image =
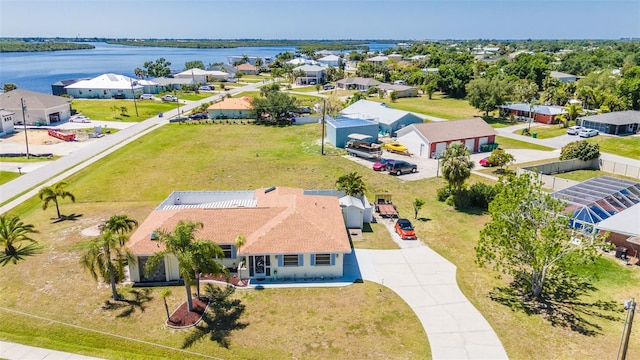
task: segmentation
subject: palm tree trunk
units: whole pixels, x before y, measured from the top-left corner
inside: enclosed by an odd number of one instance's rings
[[[112,293],[114,301],[115,301],[119,300],[119,296],[116,289],[116,282],[115,273],[112,265],[110,263],[109,268],[110,281],[111,285]]]
[[[168,305],[165,297],[164,299],[163,297],[165,309],[167,317],[167,321],[171,320],[170,319],[170,315]]]
[[[56,206],[57,214],[59,220],[61,217],[60,211],[59,209],[59,205],[57,200],[57,196],[55,199],[54,197],[54,202]]]
[[[196,281],[197,298],[200,299],[200,280],[199,271],[196,270],[194,273]]]
[[[189,312],[193,311],[192,293],[191,292],[190,283],[187,282],[189,281],[185,281],[185,287],[187,296],[187,300],[188,310]]]

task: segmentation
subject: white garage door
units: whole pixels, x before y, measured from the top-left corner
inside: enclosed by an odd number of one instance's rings
[[[475,143],[475,139],[468,139],[466,140],[465,141],[465,146],[472,154],[474,151]]]
[[[478,148],[483,145],[488,144],[489,140],[489,138],[487,137],[482,137],[480,138],[479,139],[478,144]]]
[[[441,155],[446,149],[447,144],[443,142],[444,143],[437,143],[436,146],[436,155],[437,157]]]

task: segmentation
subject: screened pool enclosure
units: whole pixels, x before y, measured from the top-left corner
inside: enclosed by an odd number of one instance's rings
[[[636,204],[640,203],[640,183],[622,179],[605,176],[593,178],[579,184],[554,192],[552,196],[567,202],[567,206],[564,213],[570,217],[570,225],[575,228],[595,231],[598,223],[614,215],[631,207]]]

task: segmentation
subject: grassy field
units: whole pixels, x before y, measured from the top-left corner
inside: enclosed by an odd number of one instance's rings
[[[72,103],[72,108],[93,120],[102,120],[113,121],[115,120],[127,122],[137,122],[145,120],[156,115],[160,112],[164,112],[176,109],[176,103],[165,103],[155,100],[148,100],[136,101],[139,116],[136,116],[134,104],[132,100],[98,100],[76,99]],[[127,116],[122,116],[120,110],[114,111],[110,109],[114,106],[118,108],[127,107]]]
[[[635,136],[623,137],[607,136],[601,135],[589,139],[588,141],[591,142],[598,143],[601,152],[604,152],[640,160],[640,137]]]
[[[552,138],[558,136],[567,134],[567,129],[559,125],[542,125],[540,126],[536,126],[531,129],[531,133],[536,133],[537,138],[542,139]],[[518,130],[513,132],[513,133],[518,135],[522,134],[522,130]]]
[[[491,300],[489,296],[496,286],[504,286],[506,280],[474,263],[474,250],[479,231],[488,219],[487,214],[456,211],[435,199],[436,189],[444,185],[442,177],[409,182],[394,177],[378,176],[370,170],[339,156],[319,155],[319,124],[279,128],[248,125],[218,126],[184,126],[170,124],[140,138],[68,179],[77,203],[60,202],[62,213],[82,215],[71,221],[53,223],[54,208],[43,212],[37,199],[31,199],[12,211],[28,223],[36,224],[41,233],[37,237],[45,248],[43,253],[15,266],[5,266],[0,281],[0,338],[109,358],[193,358],[197,356],[30,317],[24,313],[179,349],[188,331],[166,330],[162,325],[164,313],[159,287],[146,294],[140,289],[129,291],[130,307],[108,310],[103,307],[110,291],[102,285],[98,287],[78,264],[82,244],[88,240],[79,232],[115,214],[124,212],[141,221],[173,190],[239,190],[273,186],[292,186],[312,189],[333,188],[338,177],[348,172],[358,171],[366,183],[370,197],[378,193],[390,193],[401,214],[412,215],[412,200],[418,196],[428,200],[420,215],[427,220],[414,222],[419,238],[456,265],[459,286],[497,332],[511,359],[538,359],[542,353],[561,359],[608,359],[617,351],[622,323],[622,305],[618,307],[611,320],[592,314],[588,306],[581,315],[596,328],[596,335],[587,336],[550,322],[539,316],[531,316]],[[254,291],[238,291],[235,295],[247,308],[241,320],[247,327],[230,332],[228,349],[208,340],[197,343],[190,351],[228,359],[271,358],[323,359],[330,358],[360,358],[421,359],[430,357],[427,340],[415,315],[399,297],[379,285],[364,283],[336,289],[293,289]],[[580,300],[587,302],[601,300],[619,303],[631,297],[640,298],[640,270],[621,267],[609,258],[580,270],[586,272],[599,272],[602,278],[594,283],[598,291]],[[391,246],[379,224],[373,224],[373,236],[364,233],[366,246],[379,247]],[[184,300],[183,288],[174,288],[168,304],[172,309]],[[633,332],[629,354],[640,353],[640,332]],[[474,176],[471,181],[489,181]]]
[[[502,149],[527,149],[549,151],[553,151],[554,149],[550,147],[545,146],[531,143],[524,141],[517,140],[500,136],[496,136],[496,141]]]
[[[362,240],[358,241],[353,241],[354,248],[363,249],[398,249],[399,247],[392,239],[388,230],[384,224],[380,223],[373,223],[365,225],[362,232]]]
[[[15,172],[4,171],[0,171],[0,185],[6,183],[19,177],[20,175],[19,173]]]
[[[557,174],[554,174],[555,177],[567,179],[581,182],[589,179],[601,176],[608,176],[615,177],[632,181],[639,181],[636,179],[599,170],[592,170],[588,169],[586,170],[579,170]]]
[[[396,100],[396,102],[391,102],[388,98],[382,99],[376,96],[369,97],[368,100],[388,103],[390,107],[402,110],[414,112],[446,119],[464,119],[483,115],[478,110],[470,105],[467,100],[461,99],[448,98],[439,93],[435,93],[430,101],[427,96],[402,98]]]

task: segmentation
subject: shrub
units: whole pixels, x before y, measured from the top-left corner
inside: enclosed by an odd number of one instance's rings
[[[450,187],[446,186],[445,187],[439,188],[437,191],[437,200],[441,202],[443,202],[447,200],[452,194]]]
[[[470,202],[472,206],[484,210],[488,210],[488,205],[493,199],[496,193],[495,187],[481,183],[475,183],[470,187],[469,191]]]
[[[589,142],[584,140],[582,141],[572,142],[566,145],[562,148],[561,153],[560,160],[579,159],[585,161],[599,158],[600,155],[599,150],[599,144]]]

